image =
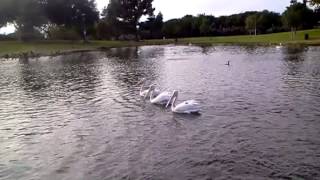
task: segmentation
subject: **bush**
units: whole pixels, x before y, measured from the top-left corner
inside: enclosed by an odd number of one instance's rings
[[[11,34],[7,35],[0,34],[0,41],[1,41],[15,40],[16,38],[16,37],[12,35]]]
[[[71,28],[59,27],[52,27],[48,32],[48,38],[54,40],[81,40],[81,35],[75,30]]]
[[[25,41],[41,40],[44,39],[43,33],[42,35],[40,32],[39,32],[35,30],[28,32],[21,32],[19,38],[20,36],[20,40]]]

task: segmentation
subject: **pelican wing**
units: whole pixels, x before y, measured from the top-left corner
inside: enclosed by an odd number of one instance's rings
[[[197,101],[195,100],[190,100],[182,102],[186,104],[198,105],[201,104]]]
[[[187,100],[189,101],[185,101],[179,104],[174,108],[174,112],[179,113],[190,113],[199,112],[200,110],[200,106],[199,102],[198,102],[194,100]]]
[[[171,93],[166,91],[161,93],[159,95],[150,101],[152,102],[150,103],[157,104],[165,104],[169,101],[171,97]]]
[[[153,93],[156,97],[157,96],[162,92],[158,89],[155,89]]]
[[[148,91],[149,90],[144,90],[140,92],[140,96],[145,97],[147,95]]]

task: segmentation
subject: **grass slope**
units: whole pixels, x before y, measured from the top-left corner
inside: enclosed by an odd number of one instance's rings
[[[291,37],[291,33],[290,32],[278,33],[261,35],[253,36],[248,35],[236,36],[211,37],[191,38],[187,38],[181,40],[184,42],[190,42],[196,44],[205,44],[226,43],[230,43],[241,44],[245,43],[268,44],[276,44],[280,43],[287,44],[303,44],[316,45],[320,45],[320,29],[312,29],[314,30],[298,31],[294,39],[292,41]],[[309,35],[309,40],[304,40],[304,36],[307,32]]]

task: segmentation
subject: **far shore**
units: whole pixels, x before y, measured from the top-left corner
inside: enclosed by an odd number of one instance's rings
[[[206,37],[184,38],[172,39],[150,40],[143,40],[138,42],[132,41],[91,41],[85,44],[80,41],[38,41],[30,42],[8,41],[0,41],[0,58],[11,58],[28,57],[51,56],[60,55],[75,52],[103,50],[111,48],[156,45],[165,45],[169,44],[186,45],[198,45],[202,46],[223,45],[255,45],[259,46],[278,45],[280,44],[285,45],[309,45],[320,46],[320,29],[313,29],[311,30],[299,31],[298,30],[293,40],[291,37],[291,33],[289,32],[269,34],[253,36],[252,35],[230,36]],[[305,41],[305,34],[308,34],[309,39]]]

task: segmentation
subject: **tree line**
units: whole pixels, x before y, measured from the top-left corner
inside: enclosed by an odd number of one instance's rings
[[[299,29],[308,29],[319,25],[320,17],[320,0],[314,0],[299,2],[296,0],[291,0],[290,4],[282,14],[265,10],[263,11],[252,11],[226,16],[217,17],[210,15],[201,14],[197,16],[187,15],[181,18],[173,19],[164,22],[162,13],[154,14],[155,9],[152,5],[153,0],[110,0],[108,6],[104,8],[102,12],[98,11],[95,0],[0,0],[0,28],[8,24],[12,24],[16,27],[16,32],[9,36],[25,41],[40,39],[84,40],[93,39],[98,39],[102,40],[109,39],[131,40],[136,39],[157,39],[165,37],[170,38],[207,36],[221,36],[232,35],[253,34],[251,35],[288,31],[294,32]],[[140,20],[142,16],[148,16],[147,20],[142,22]]]

